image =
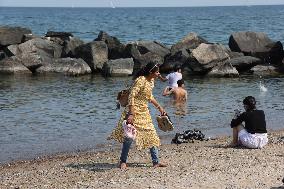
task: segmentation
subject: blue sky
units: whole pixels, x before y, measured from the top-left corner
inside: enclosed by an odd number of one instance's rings
[[[0,0],[0,6],[23,6],[28,7],[32,6],[37,7],[71,7],[72,5],[75,7],[110,7],[112,3],[117,7],[172,7],[195,6],[220,6],[243,5],[267,5],[284,4],[284,0],[225,0]]]

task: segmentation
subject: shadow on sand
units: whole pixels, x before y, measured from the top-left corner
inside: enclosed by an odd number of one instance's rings
[[[66,167],[75,169],[79,169],[78,170],[82,169],[95,172],[103,172],[108,171],[112,169],[118,169],[118,164],[106,163],[93,163],[79,164],[74,163],[64,166]],[[142,163],[127,163],[127,166],[130,167],[137,168],[137,167],[141,168],[142,167],[149,167],[150,165]]]

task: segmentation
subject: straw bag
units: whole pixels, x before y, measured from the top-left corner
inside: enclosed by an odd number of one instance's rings
[[[129,93],[130,95],[130,89],[125,89],[123,90],[122,90],[118,93],[117,98],[117,100],[122,107],[126,107],[128,103]]]

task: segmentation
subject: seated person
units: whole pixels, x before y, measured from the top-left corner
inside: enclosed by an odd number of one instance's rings
[[[249,148],[261,148],[267,144],[268,142],[266,126],[265,115],[263,110],[257,110],[256,107],[256,102],[254,97],[250,96],[247,96],[243,101],[245,112],[235,116],[236,117],[232,119],[231,123],[231,127],[233,130],[233,139],[230,145],[231,146],[233,147],[238,145],[242,145]],[[242,125],[242,122],[244,122],[245,126]]]
[[[171,90],[168,86],[163,92],[163,96],[171,95],[172,94],[175,101],[182,102],[186,101],[187,99],[187,92],[184,88],[184,79],[183,81],[182,79],[177,81],[178,87],[174,88],[171,88]]]

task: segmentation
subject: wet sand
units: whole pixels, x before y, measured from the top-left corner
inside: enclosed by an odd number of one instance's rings
[[[169,163],[167,168],[152,168],[150,156],[148,150],[138,151],[132,148],[129,155],[129,161],[127,170],[121,170],[117,168],[117,164],[120,153],[120,149],[116,147],[112,147],[108,150],[104,152],[84,152],[73,154],[66,154],[27,161],[21,161],[3,165],[0,166],[0,189],[11,188],[94,188],[161,188],[246,188],[268,189],[284,188],[281,180],[284,176],[284,130],[275,132],[269,133],[269,144],[262,149],[228,148],[226,146],[230,141],[231,137],[224,137],[213,140],[205,141],[197,141],[190,143],[178,145],[172,144],[161,146],[160,151],[161,161]]]

